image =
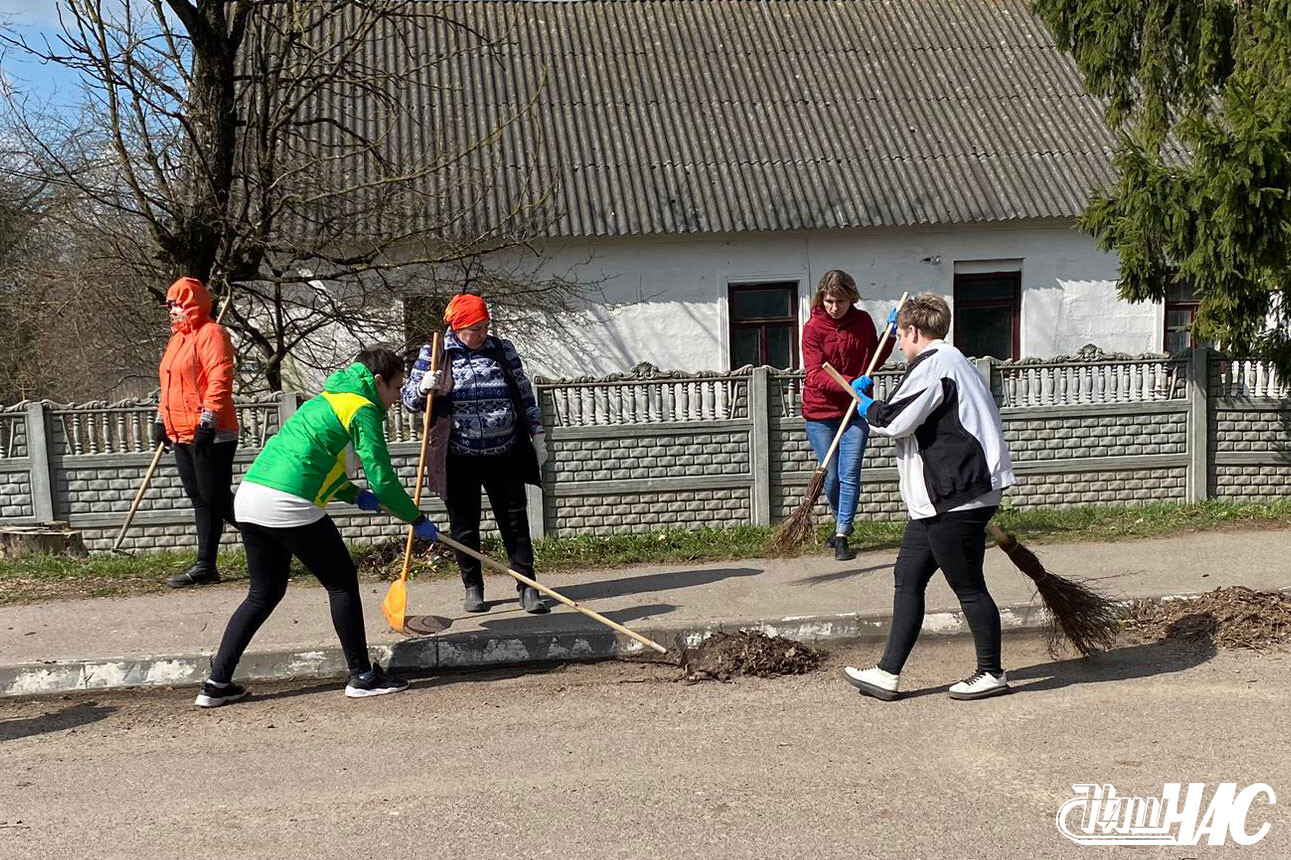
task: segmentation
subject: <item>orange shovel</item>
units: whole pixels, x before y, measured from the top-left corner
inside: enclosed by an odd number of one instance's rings
[[[382,603],[382,613],[392,629],[401,633],[406,633],[407,585],[414,541],[413,528],[409,526],[400,577],[391,584]],[[419,506],[423,490],[425,469],[430,437],[434,391],[427,394],[423,422],[423,431],[413,501]],[[440,346],[440,335],[435,333],[432,342],[431,374],[438,370]]]

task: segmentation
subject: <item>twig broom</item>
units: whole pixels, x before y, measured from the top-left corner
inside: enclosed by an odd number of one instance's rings
[[[823,490],[830,464],[845,431],[849,427],[855,413],[858,401],[854,398],[845,414],[838,430],[825,456],[816,468],[799,504],[783,522],[773,536],[769,549],[771,555],[776,556],[786,555],[801,546],[812,532],[814,517],[814,508]],[[864,376],[872,375],[879,356],[892,332],[892,326],[886,326]],[[902,294],[897,307],[898,312],[908,298],[908,292]]]
[[[1004,550],[1017,569],[1031,578],[1050,616],[1045,632],[1046,644],[1050,655],[1057,657],[1063,638],[1083,655],[1088,656],[1096,651],[1110,649],[1115,641],[1122,617],[1117,604],[1082,582],[1070,580],[1047,571],[1036,555],[1017,541],[1016,537],[992,523],[988,523],[987,530],[997,546]]]

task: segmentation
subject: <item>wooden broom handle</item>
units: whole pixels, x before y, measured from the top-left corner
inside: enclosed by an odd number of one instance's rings
[[[853,401],[849,407],[825,457],[817,468],[821,470],[826,470],[840,443],[845,431],[849,425],[860,401],[844,378],[827,362],[821,367],[841,384],[852,396]],[[879,357],[892,331],[893,326],[885,326],[883,334],[875,351],[872,356],[868,367],[864,375],[868,376],[872,374]],[[902,294],[897,306],[897,312],[903,306],[908,297],[908,291]]]
[[[660,653],[667,654],[667,649],[655,642],[591,610],[584,607],[536,581],[513,570],[485,555],[461,544],[441,532],[437,541],[457,551],[472,557],[484,564],[501,572],[506,573],[525,585],[533,588],[574,609],[600,623]]]
[[[118,550],[133,519],[139,507],[143,497],[150,483],[165,448],[165,442],[158,444],[155,453],[138,490],[119,533],[111,548],[114,552]]]
[[[423,418],[423,430],[413,498],[415,505],[419,506],[421,499],[431,426],[434,390],[427,394]],[[406,582],[409,573],[414,542],[414,529],[410,524],[407,536],[400,580]],[[438,371],[440,336],[437,331],[432,338],[432,351],[430,373]]]

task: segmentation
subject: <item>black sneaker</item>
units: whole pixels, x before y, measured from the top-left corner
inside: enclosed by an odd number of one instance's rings
[[[485,612],[489,608],[484,599],[483,590],[483,585],[478,586],[467,586],[464,599],[463,606],[464,611],[471,613]]]
[[[541,598],[540,594],[535,588],[529,587],[524,587],[518,596],[519,601],[526,612],[532,614],[545,614],[549,612],[549,608]]]
[[[204,683],[195,700],[197,706],[205,708],[219,707],[240,700],[248,695],[248,690],[240,685],[229,683],[222,687],[214,685],[210,680]]]
[[[174,574],[166,579],[164,583],[173,588],[179,588],[210,584],[218,584],[221,580],[219,574],[215,568],[199,562],[194,564],[184,571]]]
[[[407,681],[390,677],[379,666],[374,664],[367,674],[351,676],[350,680],[345,689],[346,696],[356,698],[382,695],[404,691],[410,686]]]
[[[835,553],[834,557],[836,561],[848,561],[856,558],[856,553],[849,548],[848,543],[848,539],[844,536],[835,536],[833,545]]]

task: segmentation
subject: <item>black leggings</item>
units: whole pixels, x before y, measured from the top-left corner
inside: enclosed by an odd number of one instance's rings
[[[272,528],[245,522],[241,526],[250,583],[248,595],[231,617],[212,665],[211,680],[223,683],[229,682],[242,655],[255,634],[285,595],[292,556],[296,556],[318,579],[328,592],[333,623],[352,675],[366,673],[370,668],[356,567],[333,521],[325,516],[310,525],[288,528]]]
[[[454,540],[476,551],[480,550],[481,488],[487,493],[512,569],[530,578],[535,578],[532,542],[529,529],[526,490],[517,456],[508,453],[494,456],[470,456],[448,455],[446,467],[447,492],[446,502],[451,534]],[[466,587],[483,585],[481,564],[478,560],[463,553],[456,553],[463,583]],[[517,591],[525,587],[517,580]]]
[[[185,443],[177,443],[174,447],[176,465],[185,491],[193,506],[198,540],[197,561],[212,568],[216,567],[217,555],[225,521],[234,524],[231,484],[233,459],[238,445],[237,439],[224,442],[216,442],[204,448]]]
[[[957,596],[974,638],[977,655],[977,669],[999,674],[1001,670],[1001,628],[999,611],[987,589],[983,573],[986,525],[996,511],[996,507],[985,507],[908,521],[894,571],[894,599],[893,618],[887,647],[878,667],[895,674],[900,673],[919,635],[925,612],[925,590],[934,573],[940,568]]]

